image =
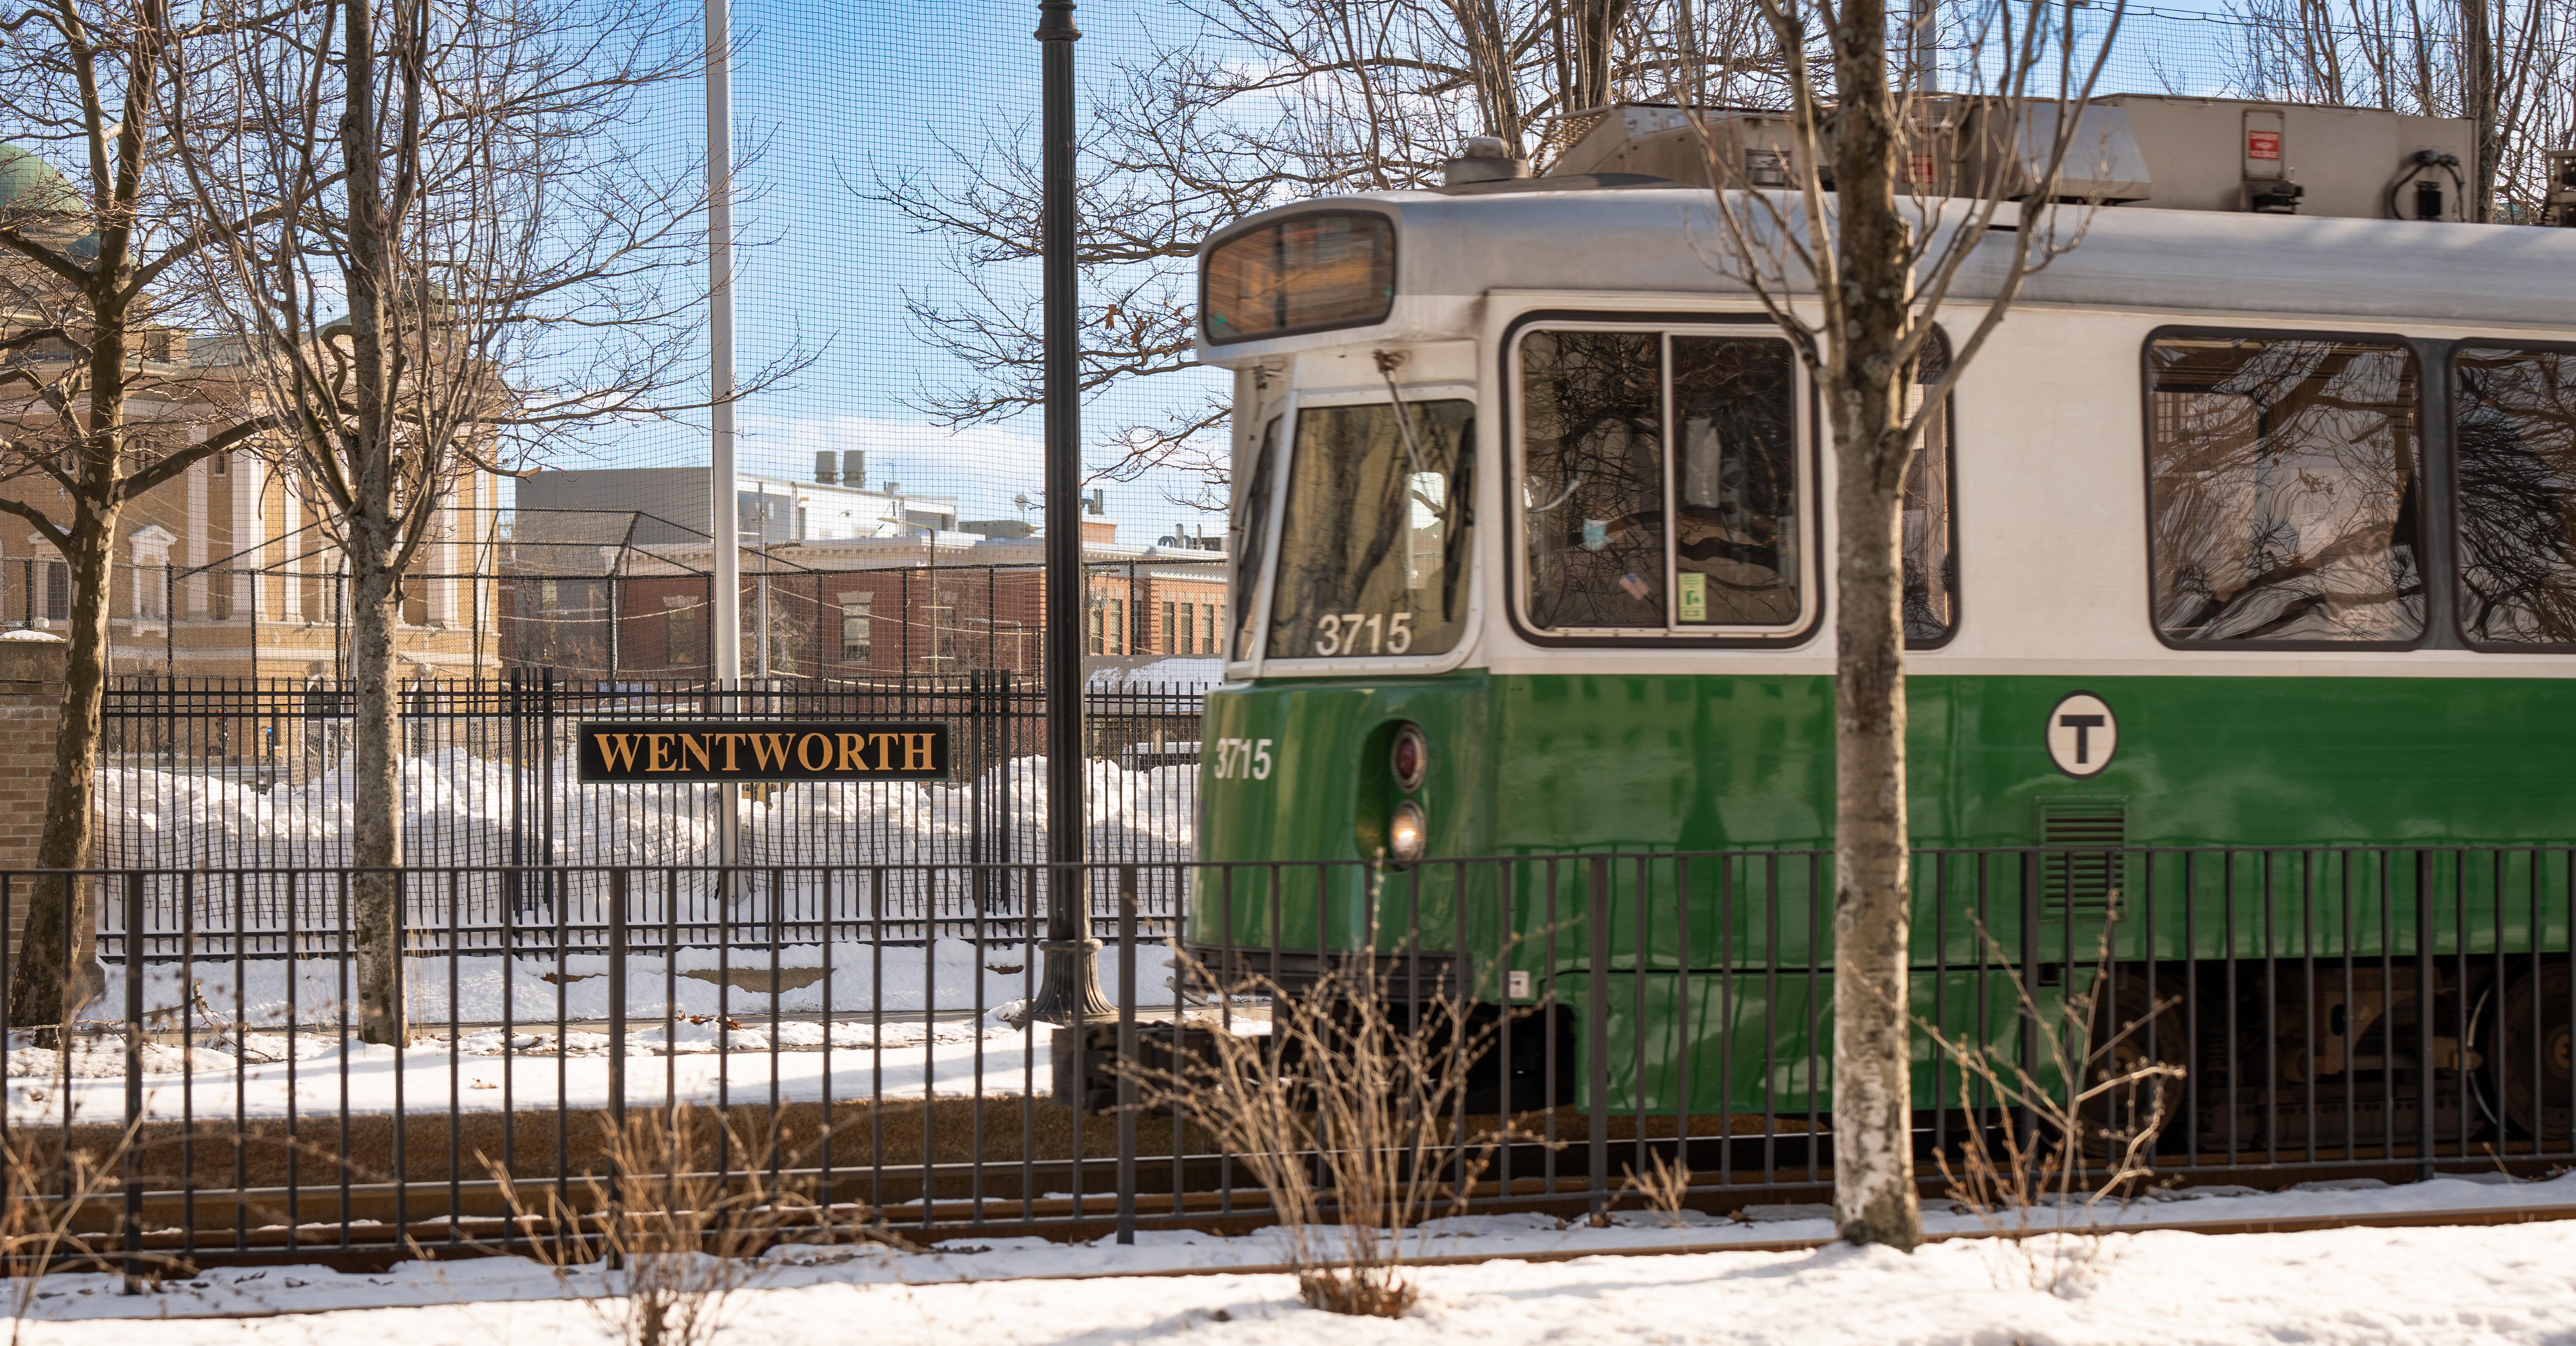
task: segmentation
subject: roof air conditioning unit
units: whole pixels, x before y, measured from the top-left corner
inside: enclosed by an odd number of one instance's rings
[[[2545,221],[2563,227],[2576,227],[2576,148],[2544,151],[2547,189],[2545,200]]]

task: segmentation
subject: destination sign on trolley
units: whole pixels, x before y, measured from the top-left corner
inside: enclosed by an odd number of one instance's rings
[[[642,722],[585,722],[578,725],[578,779],[585,783],[695,783],[823,781],[945,780],[950,772],[949,725],[943,722],[646,721]]]

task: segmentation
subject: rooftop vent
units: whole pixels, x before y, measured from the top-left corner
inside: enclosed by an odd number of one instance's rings
[[[1500,137],[1477,136],[1466,139],[1461,155],[1446,162],[1443,185],[1456,185],[1523,178],[1530,176],[1529,161],[1513,154],[1509,146]]]

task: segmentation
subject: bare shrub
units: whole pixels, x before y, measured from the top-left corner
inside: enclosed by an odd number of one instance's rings
[[[1979,937],[2011,978],[2029,1051],[1951,1036],[1938,1024],[1915,1015],[1916,1022],[1959,1069],[1959,1106],[1972,1120],[1985,1111],[1992,1120],[1969,1126],[1956,1159],[1943,1152],[1937,1162],[1953,1199],[2002,1243],[2019,1275],[2030,1287],[2064,1295],[2078,1289],[2103,1259],[2101,1206],[2124,1206],[2154,1175],[2153,1152],[2171,1113],[2171,1088],[2188,1075],[2184,1064],[2160,1059],[2147,1033],[2181,1002],[2179,996],[2140,1006],[2137,1015],[2097,1035],[2097,1012],[2116,975],[2110,955],[2111,922],[2105,922],[2090,983],[2063,996],[2054,1010],[2044,1008],[2002,947],[1980,924]]]
[[[1681,1142],[1677,1140],[1676,1152],[1669,1161],[1659,1150],[1649,1154],[1647,1167],[1640,1169],[1632,1168],[1623,1189],[1636,1192],[1652,1211],[1658,1212],[1667,1228],[1685,1227],[1686,1201],[1694,1174],[1678,1147]]]
[[[135,1142],[131,1127],[106,1151],[72,1148],[51,1155],[40,1151],[31,1137],[14,1138],[0,1157],[5,1166],[5,1205],[0,1205],[0,1274],[7,1275],[11,1346],[19,1346],[47,1272],[67,1270],[124,1271],[125,1256],[112,1246],[114,1217],[101,1221],[96,1208],[119,1185],[124,1158]],[[86,1231],[83,1226],[101,1224],[112,1227]]]
[[[1407,1236],[1422,1220],[1463,1211],[1474,1186],[1500,1145],[1524,1139],[1503,1122],[1481,1129],[1461,1124],[1467,1069],[1493,1045],[1501,1024],[1471,1017],[1465,998],[1447,991],[1419,999],[1417,1013],[1400,1013],[1390,994],[1388,966],[1364,952],[1327,965],[1313,986],[1293,994],[1262,976],[1222,985],[1204,966],[1182,954],[1181,972],[1191,983],[1220,989],[1226,1001],[1266,1000],[1272,1007],[1268,1033],[1218,1030],[1170,1069],[1132,1067],[1149,1107],[1172,1107],[1244,1164],[1265,1191],[1287,1236],[1303,1303],[1329,1312],[1389,1318],[1402,1317],[1419,1293],[1400,1267]]]
[[[899,1245],[870,1210],[818,1204],[810,1180],[778,1178],[779,1138],[748,1135],[723,1116],[682,1106],[633,1114],[622,1126],[603,1120],[602,1157],[609,1172],[586,1177],[570,1198],[551,1183],[521,1183],[487,1157],[486,1164],[498,1182],[514,1229],[528,1237],[525,1249],[629,1346],[703,1346],[722,1330],[733,1294],[757,1284],[773,1267],[761,1254],[785,1242],[873,1242]],[[738,1157],[727,1172],[706,1171],[700,1161],[719,1148]],[[598,1276],[585,1278],[596,1258]]]

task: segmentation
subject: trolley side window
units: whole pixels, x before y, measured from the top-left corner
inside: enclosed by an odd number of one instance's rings
[[[1682,625],[1783,626],[1796,624],[1801,613],[1800,577],[1805,573],[1795,416],[1793,352],[1777,339],[1679,336],[1672,337],[1673,415],[1678,443],[1675,600],[1676,621]]]
[[[1663,628],[1667,626],[1661,338],[1657,333],[1538,331],[1521,342],[1523,446],[1521,469],[1528,575],[1528,618],[1539,628]]]
[[[1230,604],[1240,618],[1232,638],[1234,660],[1250,659],[1254,652],[1256,592],[1264,566],[1280,418],[1274,416],[1264,426],[1245,489],[1237,495],[1228,544],[1235,561]]]
[[[1436,655],[1454,649],[1465,627],[1472,488],[1473,403],[1462,398],[1420,402],[1298,407],[1282,520],[1267,657],[1275,659]]]
[[[2576,350],[2463,344],[2452,357],[2459,623],[2465,641],[2479,647],[2576,646]]]
[[[2425,604],[2420,565],[2420,434],[2416,367],[2411,351],[2393,342],[2246,333],[2160,337],[2149,344],[2150,565],[2154,622],[2168,641],[2235,645],[2408,644],[2423,636]]]
[[[1901,614],[1905,641],[1910,649],[1942,645],[1957,626],[1959,609],[1951,408],[1947,405],[1923,420],[1922,431],[1902,486],[1901,523]],[[1908,414],[1918,413],[1923,395],[1944,374],[1949,354],[1946,339],[1936,330],[1919,363],[1908,401]]]
[[[1525,621],[1554,634],[1625,640],[1640,636],[1781,635],[1798,629],[1815,612],[1811,456],[1801,444],[1796,356],[1785,340],[1728,331],[1535,330],[1519,342],[1519,496]]]

